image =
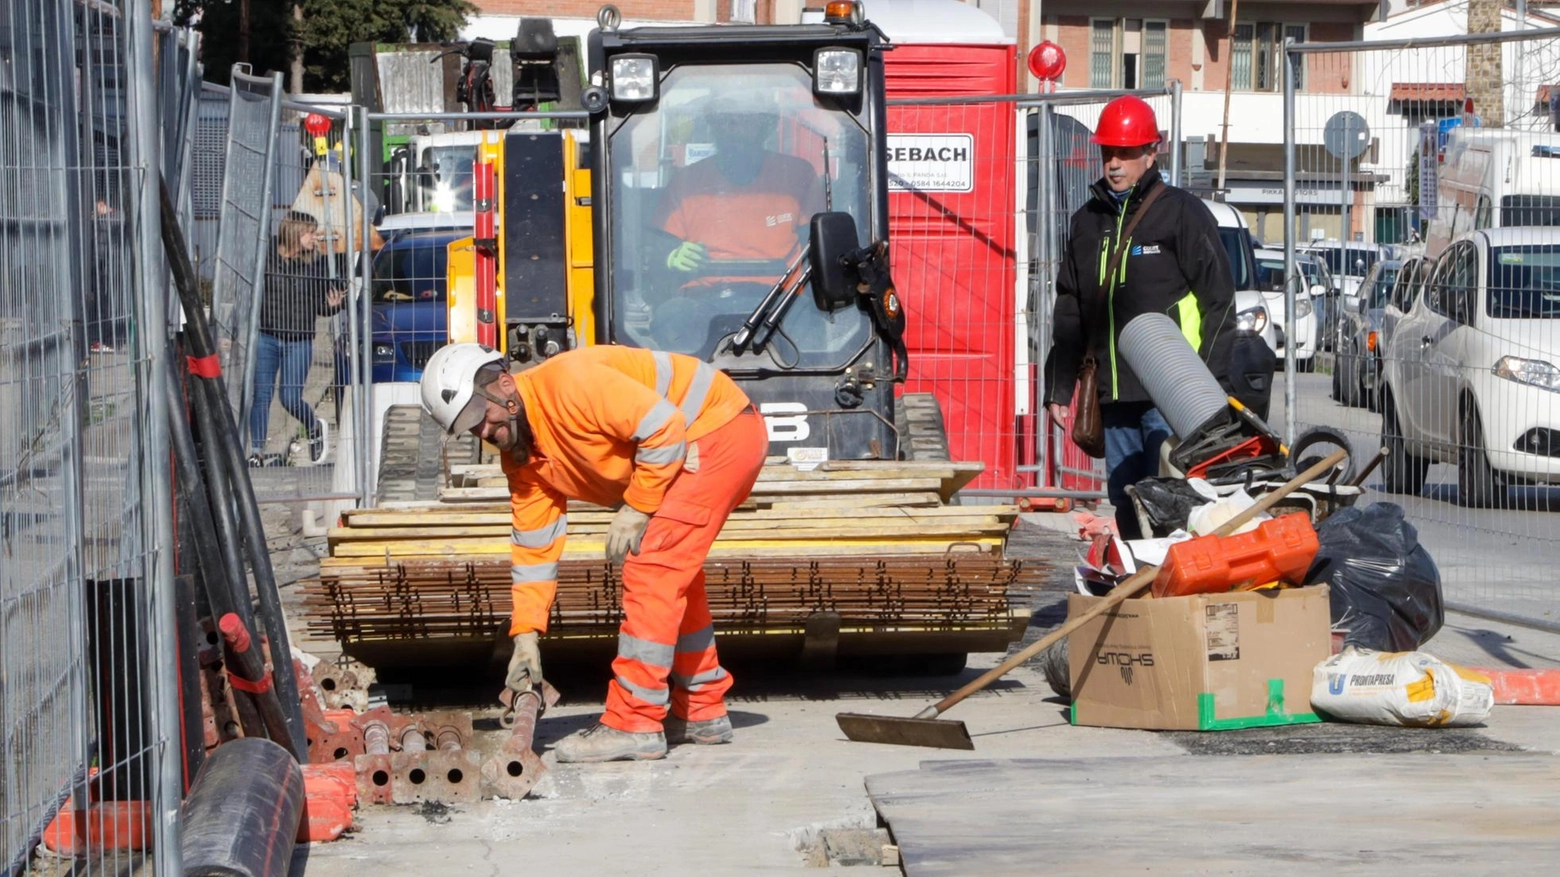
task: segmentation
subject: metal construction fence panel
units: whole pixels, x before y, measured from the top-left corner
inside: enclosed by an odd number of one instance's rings
[[[1408,42],[1292,45],[1288,48],[1285,153],[1286,264],[1287,298],[1311,302],[1322,317],[1320,368],[1313,374],[1286,372],[1289,430],[1329,426],[1348,435],[1360,460],[1380,446],[1392,453],[1368,483],[1371,499],[1401,504],[1441,570],[1447,599],[1458,606],[1560,628],[1560,596],[1552,572],[1560,562],[1560,490],[1560,345],[1560,94],[1551,86],[1560,70],[1560,28]],[[1346,82],[1334,93],[1306,91],[1306,82]]]
[[[363,217],[374,217],[378,196],[355,181],[355,166],[344,145],[351,141],[348,114],[340,109],[281,102],[268,153],[271,163],[267,223],[261,238],[251,304],[252,322],[245,328],[254,354],[249,363],[239,427],[248,437],[253,486],[260,502],[358,499],[359,478],[351,463],[341,466],[342,443],[359,432],[345,428],[353,382],[363,379],[360,320],[355,318],[359,272],[365,270],[360,241]],[[224,238],[228,219],[240,213],[230,202],[223,209]]]
[[[178,760],[177,681],[173,674],[170,505],[166,478],[166,407],[156,404],[166,358],[162,267],[153,265],[159,136],[149,16],[145,5],[8,0],[0,5],[6,38],[0,44],[0,175],[0,455],[0,786],[0,867],[7,873],[180,874],[177,815],[182,790]],[[134,844],[104,842],[112,833],[70,830],[55,817],[86,819],[89,801],[95,814],[137,838]]]
[[[932,392],[943,409],[953,459],[983,461],[987,468],[968,494],[988,491],[1090,497],[1099,495],[1104,484],[1097,463],[1078,450],[1037,404],[1042,367],[1051,344],[1054,281],[1065,251],[1070,216],[1089,199],[1088,186],[1102,175],[1098,151],[1088,140],[1101,108],[1122,91],[893,101],[889,105],[890,232],[896,284],[906,302],[911,369],[905,392]],[[1173,124],[1179,113],[1174,88],[1138,93],[1152,104],[1162,121]]]
[[[255,364],[254,333],[259,311],[270,229],[273,174],[273,150],[277,140],[282,83],[280,72],[268,77],[252,77],[235,65],[231,80],[218,245],[211,308],[211,320],[222,368],[229,377],[228,390],[237,421],[245,423],[250,407],[253,368]]]
[[[228,88],[201,81],[195,103],[193,125],[190,136],[187,182],[181,194],[189,200],[190,247],[206,300],[210,300],[210,292],[216,272],[226,154],[229,106],[232,99]]]

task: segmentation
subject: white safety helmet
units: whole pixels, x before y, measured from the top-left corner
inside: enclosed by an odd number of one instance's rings
[[[426,363],[420,383],[421,403],[424,410],[450,435],[461,433],[480,423],[486,412],[485,400],[475,394],[474,379],[478,371],[490,364],[502,365],[505,356],[501,352],[476,343],[457,343],[438,348]]]

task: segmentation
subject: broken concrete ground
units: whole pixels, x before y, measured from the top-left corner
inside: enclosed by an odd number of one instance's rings
[[[978,749],[966,754],[845,742],[832,718],[839,710],[910,715],[1000,660],[1000,654],[974,655],[960,676],[929,678],[837,674],[794,676],[786,668],[738,667],[732,707],[738,740],[727,747],[675,747],[664,762],[588,766],[554,765],[543,784],[524,802],[493,801],[430,812],[407,806],[362,810],[357,831],[344,840],[300,850],[295,873],[322,875],[418,872],[620,874],[761,874],[872,868],[842,864],[867,858],[880,819],[867,793],[866,777],[917,770],[928,761],[1055,760],[1058,785],[1086,761],[1104,808],[1120,807],[1118,814],[1046,829],[1026,822],[1022,836],[1029,874],[1057,866],[1062,847],[1108,849],[1123,826],[1169,817],[1162,802],[1138,807],[1131,791],[1150,760],[1172,774],[1216,767],[1230,788],[1258,789],[1271,780],[1268,757],[1211,752],[1298,749],[1319,754],[1274,757],[1296,762],[1313,788],[1367,801],[1362,788],[1388,802],[1429,794],[1413,778],[1417,766],[1438,758],[1447,765],[1431,788],[1467,805],[1444,813],[1444,820],[1466,819],[1480,801],[1500,799],[1522,773],[1479,770],[1490,759],[1534,759],[1543,766],[1560,747],[1560,708],[1498,707],[1485,728],[1452,734],[1322,725],[1284,737],[1261,731],[1190,735],[1073,727],[1037,670],[1026,666],[949,714],[968,723]],[[1454,615],[1428,650],[1449,660],[1476,666],[1560,666],[1560,638]],[[1252,862],[1235,857],[1251,843],[1243,828],[1250,800],[1184,823],[1185,836],[1198,852],[1175,862],[1140,861],[1158,874],[1249,873]],[[593,721],[601,709],[605,667],[580,668],[565,690],[567,701],[539,722],[538,741],[542,747]],[[1539,873],[1552,863],[1555,851],[1528,835],[1514,836],[1497,821],[1467,845],[1459,875],[1480,861],[1481,843],[1497,846],[1506,873]],[[1344,822],[1324,820],[1302,850],[1294,837],[1276,837],[1267,858],[1294,872],[1327,868],[1310,843],[1341,850],[1349,842]],[[1560,802],[1550,786],[1511,787],[1511,796],[1558,813]],[[1290,806],[1275,788],[1271,807],[1305,824],[1318,801]],[[946,801],[948,819],[969,817],[973,804],[952,793]],[[1023,783],[1037,797],[1050,792],[1045,769],[1036,769]],[[892,838],[904,852],[925,840],[908,825]],[[1363,874],[1372,864],[1356,850],[1339,860]],[[1029,637],[1060,621],[1059,612],[1042,611]],[[1463,775],[1481,776],[1478,796],[1459,795]],[[1119,873],[1121,860],[1103,860],[1093,873]],[[1187,780],[1179,793],[1190,799],[1195,784]]]

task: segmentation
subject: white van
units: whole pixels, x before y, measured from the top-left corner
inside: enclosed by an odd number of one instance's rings
[[[1278,349],[1274,320],[1267,307],[1266,301],[1257,286],[1257,269],[1251,237],[1242,213],[1230,205],[1206,199],[1201,199],[1216,219],[1219,237],[1231,264],[1235,291],[1235,304],[1238,330],[1254,332],[1262,337],[1272,349]]]
[[[1560,226],[1560,134],[1462,127],[1451,129],[1436,174],[1436,212],[1426,232],[1426,254],[1434,259],[1456,238],[1471,231],[1512,226]]]

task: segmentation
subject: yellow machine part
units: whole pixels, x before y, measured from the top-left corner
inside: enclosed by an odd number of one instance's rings
[[[585,160],[589,146],[582,141],[577,131],[564,131],[566,256],[568,263],[567,288],[569,315],[577,346],[584,347],[598,343],[593,306],[594,300],[593,255],[593,212],[591,204],[591,172]]]
[[[450,343],[476,342],[475,283],[476,249],[473,236],[451,241],[447,248],[447,330]],[[485,132],[478,148],[478,161],[492,162],[495,169],[495,204],[503,205],[505,182],[503,144],[503,131]],[[501,258],[497,260],[495,314],[505,314],[505,284],[504,267]],[[507,352],[508,334],[501,324],[497,333],[499,350]],[[497,219],[498,236],[502,236],[503,222],[501,212]]]

